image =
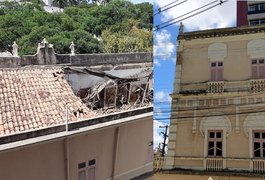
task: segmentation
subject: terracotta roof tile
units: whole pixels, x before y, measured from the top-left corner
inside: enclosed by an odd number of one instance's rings
[[[64,78],[63,71],[60,69],[52,69],[33,68],[29,69],[0,69],[0,135],[6,135],[23,131],[64,123],[65,119],[66,104],[69,108],[69,112],[68,121],[75,121],[95,116],[95,114],[84,105],[79,98],[74,95],[72,89]]]

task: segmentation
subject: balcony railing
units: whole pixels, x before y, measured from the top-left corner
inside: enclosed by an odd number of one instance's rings
[[[165,164],[164,158],[168,158],[175,161],[176,160],[185,161],[200,161],[205,163],[200,167],[204,167],[204,170],[214,172],[218,172],[222,171],[227,168],[225,164],[226,164],[226,161],[241,162],[249,162],[249,167],[245,167],[245,170],[242,172],[246,172],[246,171],[260,174],[264,174],[265,172],[265,159],[261,159],[241,158],[218,158],[200,157],[154,157],[154,162],[153,160],[154,166],[154,171],[158,171],[163,169]],[[191,166],[187,167],[190,169]]]
[[[224,167],[223,166],[223,159],[217,158],[206,158],[206,171],[215,171],[213,172],[223,171]]]
[[[163,170],[162,169],[164,165],[164,157],[158,157],[154,156],[153,165],[154,172],[155,171]]]
[[[253,160],[253,172],[256,173],[265,173],[265,160]]]
[[[254,93],[263,92],[265,91],[265,79],[256,79],[254,80],[250,80],[249,83],[250,88],[250,92]]]
[[[207,92],[210,93],[223,93],[224,91],[224,83],[225,85],[224,81],[215,81],[211,82],[208,82],[207,85]]]

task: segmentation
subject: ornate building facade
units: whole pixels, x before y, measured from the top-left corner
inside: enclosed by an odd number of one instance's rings
[[[234,176],[234,180],[240,176],[261,176],[265,171],[265,108],[264,104],[265,100],[265,26],[253,26],[251,27],[228,28],[182,33],[178,35],[178,45],[174,87],[174,91],[172,95],[172,108],[169,134],[168,149],[164,164],[164,173],[169,172],[176,174],[186,172],[196,172],[201,174],[214,172],[214,175],[223,176]]]

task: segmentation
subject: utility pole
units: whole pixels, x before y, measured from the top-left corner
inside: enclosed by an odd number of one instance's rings
[[[159,126],[159,128],[165,128],[165,132],[161,132],[161,133],[163,136],[162,150],[161,155],[163,158],[165,155],[165,147],[167,146],[166,141],[167,137],[168,137],[167,133],[168,129],[169,126],[167,125],[165,126]]]

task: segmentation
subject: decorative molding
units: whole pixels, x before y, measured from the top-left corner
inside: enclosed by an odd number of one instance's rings
[[[197,127],[196,129],[197,124],[196,126],[197,116],[196,118],[197,114],[197,110],[195,108],[194,111],[194,115],[193,120],[192,133],[196,133],[196,132]]]
[[[258,113],[250,113],[246,118],[243,124],[244,132],[247,137],[248,137],[252,130],[255,129],[265,129],[264,125],[265,113],[265,112],[260,112]]]
[[[247,45],[247,52],[250,57],[250,58],[254,59],[255,58],[264,58],[265,56],[265,40],[263,39],[256,39],[249,41]]]
[[[208,58],[209,58],[211,62],[224,61],[224,59],[227,55],[227,45],[223,43],[214,43],[208,46]]]
[[[201,120],[200,125],[200,131],[203,137],[204,135],[205,137],[205,132],[207,132],[209,130],[216,130],[220,129],[225,130],[227,137],[230,134],[231,130],[231,124],[230,120],[227,116],[223,115],[224,114],[219,112],[216,112],[208,114],[207,113],[206,117]],[[208,116],[210,117],[207,117]]]
[[[235,132],[238,133],[240,132],[240,125],[239,127],[240,122],[240,118],[239,113],[240,113],[239,108],[239,106],[236,106],[236,123]]]
[[[265,31],[265,26],[263,25],[259,25],[261,26],[244,26],[240,27],[224,28],[215,29],[198,31],[190,32],[186,32],[178,36],[178,40],[182,40],[183,39],[187,40],[198,39],[212,38],[219,37],[223,37],[248,34],[264,33]]]

